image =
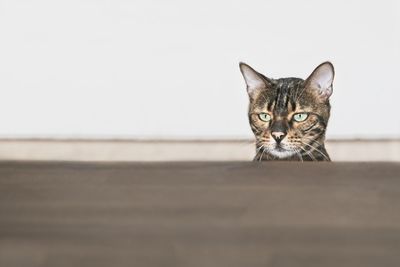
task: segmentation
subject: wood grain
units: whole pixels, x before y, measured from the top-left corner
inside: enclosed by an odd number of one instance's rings
[[[376,266],[400,266],[400,163],[260,163],[242,162],[102,163],[36,162],[0,162],[0,266],[12,267],[31,266],[94,266],[98,267],[109,266],[230,266],[318,267],[343,266],[361,267]]]

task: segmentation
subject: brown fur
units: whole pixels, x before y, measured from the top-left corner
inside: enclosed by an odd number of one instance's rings
[[[294,78],[272,79],[258,73],[246,64],[241,63],[240,67],[247,83],[247,87],[250,99],[249,111],[248,113],[250,125],[256,139],[256,155],[254,159],[258,161],[265,160],[285,160],[308,161],[331,161],[324,144],[326,130],[330,114],[330,108],[329,97],[332,92],[333,70],[332,63],[326,62],[316,68],[309,78],[305,80]],[[305,121],[299,122],[294,120],[294,115],[301,113],[307,114]],[[270,116],[271,120],[266,122],[260,119],[260,113],[266,113]],[[276,138],[272,135],[273,132],[285,134],[282,139]]]

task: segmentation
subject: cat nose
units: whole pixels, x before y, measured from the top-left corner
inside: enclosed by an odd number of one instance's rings
[[[272,132],[271,134],[272,136],[278,144],[283,140],[286,135],[286,133],[282,132]]]

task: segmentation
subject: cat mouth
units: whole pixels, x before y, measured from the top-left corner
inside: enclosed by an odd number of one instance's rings
[[[280,147],[282,148],[276,148],[272,150],[269,151],[270,154],[278,158],[284,159],[282,158],[288,158],[294,155],[295,153],[294,151],[287,149]]]
[[[275,144],[274,150],[278,152],[283,152],[288,151],[288,150],[284,148],[281,144]]]
[[[280,152],[284,152],[288,150],[279,145],[276,145],[274,149],[274,150]]]
[[[292,156],[296,153],[290,147],[288,148],[281,144],[275,144],[275,146],[271,149],[269,153],[276,157],[281,158],[287,158]]]

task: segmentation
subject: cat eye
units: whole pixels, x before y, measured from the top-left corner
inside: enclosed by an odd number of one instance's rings
[[[260,119],[261,120],[265,122],[267,122],[271,120],[271,116],[267,113],[261,113],[258,115]]]
[[[308,114],[306,113],[298,113],[293,116],[293,120],[296,120],[294,121],[300,122],[304,121],[308,118]]]

